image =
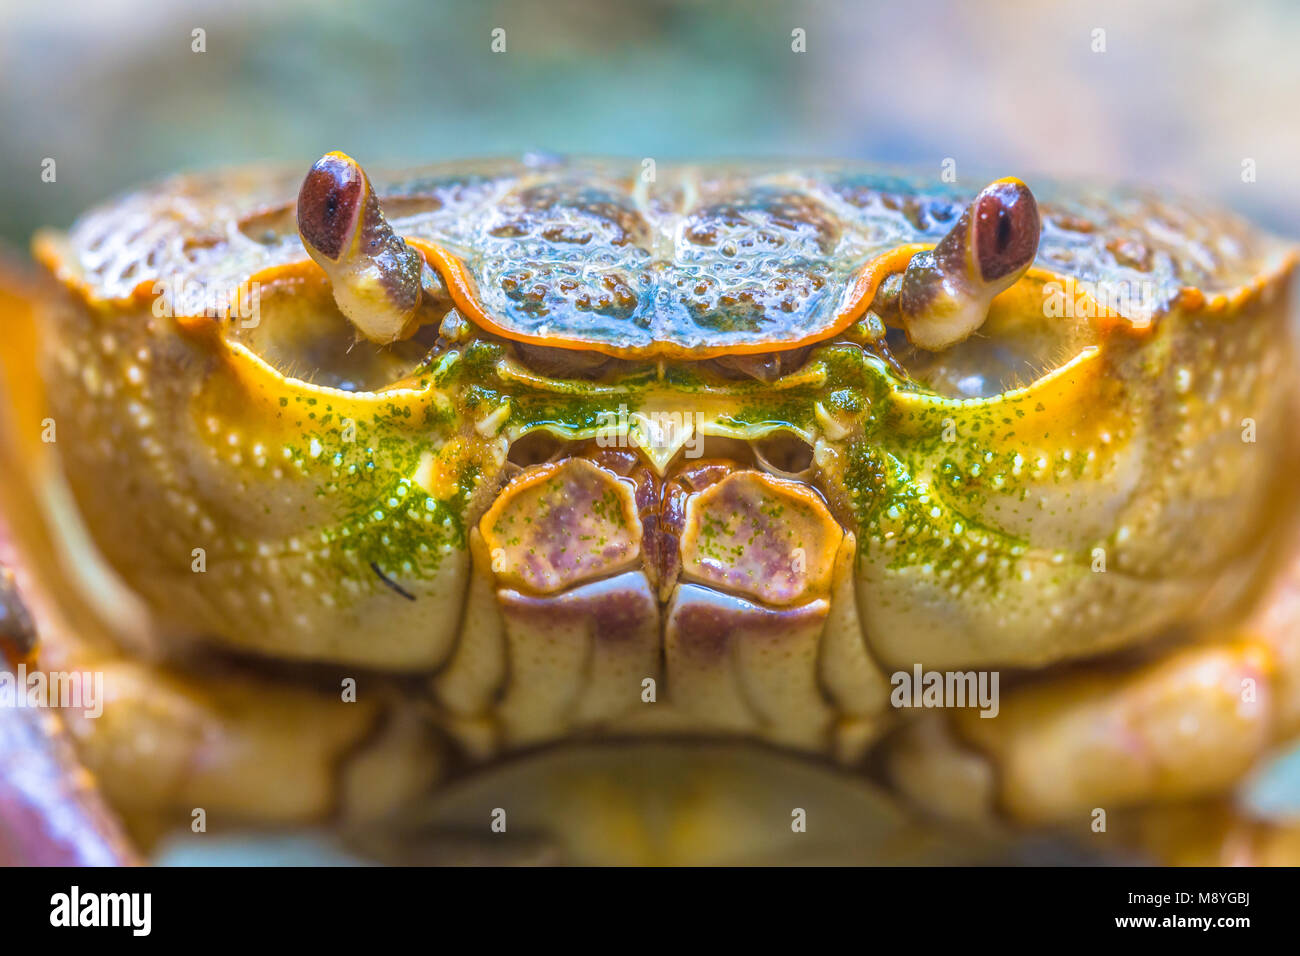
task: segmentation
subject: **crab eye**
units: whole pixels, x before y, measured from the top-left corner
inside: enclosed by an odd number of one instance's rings
[[[363,174],[359,166],[340,154],[330,153],[313,165],[305,178],[300,190],[297,209],[299,230],[305,243],[330,260],[338,260],[353,237],[366,190]]]
[[[300,187],[297,210],[299,234],[305,250],[328,276],[338,308],[362,337],[383,346],[409,337],[418,330],[421,298],[441,290],[441,280],[389,225],[364,171],[353,159],[340,152],[330,152],[313,164]]]
[[[974,248],[981,278],[986,282],[994,282],[1025,268],[1032,261],[1037,249],[1040,227],[1036,201],[1028,189],[1021,183],[1014,181],[1000,181],[991,185],[978,196],[973,209],[974,233]]]
[[[982,190],[934,249],[914,255],[904,271],[884,280],[871,307],[872,321],[865,326],[869,345],[911,380],[948,398],[988,398],[1032,381],[1064,363],[1095,342],[1097,333],[1090,322],[1049,317],[1041,279],[1028,273],[1038,249],[1041,226],[1037,202],[1025,183],[1009,178],[993,182]]]
[[[983,325],[993,299],[1014,284],[1027,271],[1037,251],[1040,224],[1036,201],[1027,186],[1015,178],[995,181],[982,191],[934,249],[914,256],[903,275],[897,299],[898,317],[912,345],[938,351],[964,340]]]

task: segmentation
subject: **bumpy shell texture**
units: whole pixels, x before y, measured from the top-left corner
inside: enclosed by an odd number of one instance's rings
[[[549,158],[435,165],[402,172],[375,171],[371,176],[393,227],[429,257],[467,317],[508,338],[628,355],[694,357],[789,348],[827,338],[863,314],[882,275],[899,267],[888,255],[910,246],[931,247],[944,235],[983,183],[954,185],[890,175],[859,165],[679,165]],[[85,285],[93,298],[125,298],[141,284],[172,278],[234,287],[265,269],[305,259],[293,222],[294,197],[303,171],[264,168],[175,178],[99,209],[75,225],[57,258],[64,277]],[[1143,325],[1188,289],[1206,298],[1228,296],[1281,267],[1286,248],[1221,211],[1138,192],[1075,189],[1068,193],[1034,180],[1044,219],[1036,269],[1082,283],[1141,288],[1120,311]]]

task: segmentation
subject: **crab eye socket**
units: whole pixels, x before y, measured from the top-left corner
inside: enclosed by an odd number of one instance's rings
[[[521,467],[527,467],[555,460],[561,456],[570,443],[545,430],[536,430],[522,436],[511,443],[508,454],[508,462]]]
[[[813,467],[814,447],[800,436],[788,431],[776,431],[751,443],[757,464],[765,471],[783,477],[801,477]]]
[[[351,392],[379,391],[402,380],[427,360],[437,343],[440,316],[431,302],[425,305],[420,330],[410,338],[384,347],[357,337],[355,328],[337,307],[327,281],[316,275],[291,273],[260,282],[258,320],[250,324],[236,318],[228,325],[228,338],[251,351],[285,377]]]
[[[1045,316],[1041,286],[1025,283],[1020,291],[995,301],[983,326],[973,335],[945,349],[932,351],[911,345],[903,329],[889,329],[876,348],[913,382],[946,398],[963,399],[989,398],[1028,384],[1066,363],[1098,341],[1098,331],[1089,320]]]

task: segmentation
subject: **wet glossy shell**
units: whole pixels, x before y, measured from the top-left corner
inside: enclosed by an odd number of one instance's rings
[[[371,175],[391,221],[438,269],[461,310],[480,325],[507,338],[634,356],[701,357],[789,348],[827,338],[864,313],[880,279],[943,236],[981,185],[901,178],[856,165],[748,166],[550,159],[449,164]],[[41,254],[67,280],[84,284],[91,298],[120,299],[162,278],[233,287],[271,268],[306,260],[294,226],[293,203],[303,171],[265,168],[171,179],[85,216],[66,239],[42,242]],[[1067,193],[1034,180],[1045,223],[1035,267],[1042,274],[1131,290],[1121,312],[1143,325],[1181,295],[1185,306],[1233,294],[1284,268],[1287,249],[1229,214],[1144,194],[1077,190]]]

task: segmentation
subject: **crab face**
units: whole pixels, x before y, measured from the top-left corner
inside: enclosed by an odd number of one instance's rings
[[[1287,249],[1217,213],[1199,217],[1143,196],[1044,192],[1041,205],[1019,180],[999,180],[978,193],[940,190],[850,167],[661,170],[654,180],[613,163],[485,164],[369,179],[346,155],[329,154],[302,181],[260,173],[176,180],[87,217],[67,236],[43,236],[37,252],[67,289],[51,312],[46,371],[64,473],[90,533],[112,568],[145,603],[157,631],[267,655],[433,674],[433,692],[453,732],[489,752],[594,726],[629,732],[736,732],[851,756],[872,738],[896,668],[1029,667],[1119,648],[1230,607],[1242,588],[1225,570],[1251,566],[1287,461],[1283,280],[1293,262]]]

